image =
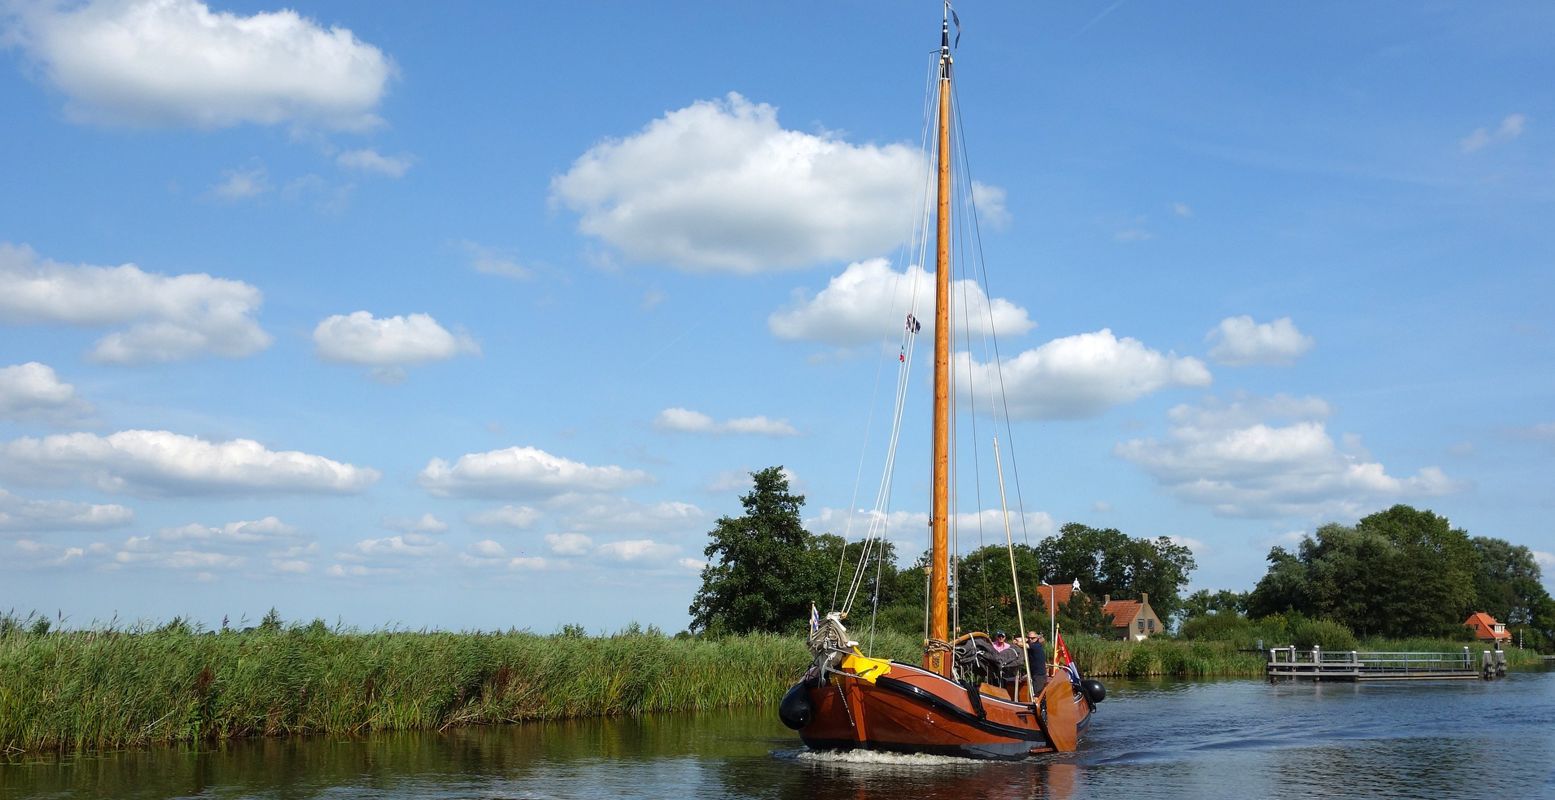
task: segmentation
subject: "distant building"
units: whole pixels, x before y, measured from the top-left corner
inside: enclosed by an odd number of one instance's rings
[[[1509,641],[1511,637],[1504,624],[1497,621],[1486,612],[1477,612],[1470,615],[1463,625],[1473,630],[1476,640],[1502,642]]]
[[[1103,603],[1103,613],[1112,617],[1113,632],[1116,637],[1125,640],[1141,641],[1165,629],[1159,617],[1149,604],[1148,593],[1141,593],[1140,600],[1113,600],[1109,595],[1105,596]]]
[[[1037,587],[1038,611],[1045,614],[1050,610],[1055,613],[1071,600],[1074,590],[1072,583],[1052,584],[1042,583]]]

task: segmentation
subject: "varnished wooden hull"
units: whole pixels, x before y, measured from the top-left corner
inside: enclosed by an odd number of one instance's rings
[[[832,673],[821,684],[806,689],[813,710],[810,722],[798,732],[810,749],[865,749],[913,753],[927,753],[986,759],[1016,759],[1047,752],[1073,750],[1089,719],[1089,705],[1060,674],[1043,691],[1040,714],[1029,705],[980,693],[981,715],[963,686],[919,667],[893,661],[890,672],[872,684],[845,673]]]

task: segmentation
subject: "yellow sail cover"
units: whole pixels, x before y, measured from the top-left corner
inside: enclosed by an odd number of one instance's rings
[[[858,677],[872,684],[880,677],[890,673],[891,667],[888,660],[870,658],[862,655],[855,646],[852,653],[844,657],[841,663],[843,668],[851,671]]]

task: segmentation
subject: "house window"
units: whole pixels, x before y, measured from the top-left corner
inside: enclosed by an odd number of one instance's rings
[[[1148,629],[1150,633],[1154,633],[1156,626],[1154,619],[1148,619]]]
[[[1146,628],[1146,621],[1143,619],[1139,619],[1137,622],[1138,631],[1141,633],[1144,633]]]

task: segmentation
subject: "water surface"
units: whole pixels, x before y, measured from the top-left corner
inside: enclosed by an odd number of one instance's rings
[[[237,742],[220,747],[170,747],[69,757],[21,756],[0,761],[0,797],[227,798],[646,798],[941,799],[998,798],[1218,798],[1439,797],[1555,798],[1555,672],[1530,672],[1495,681],[1375,684],[1269,684],[1259,681],[1109,682],[1110,691],[1079,751],[1009,764],[938,758],[810,753],[767,711],[562,722],[422,733],[305,737]]]

